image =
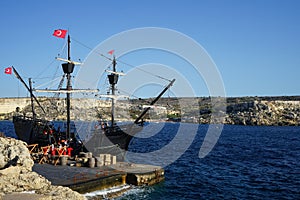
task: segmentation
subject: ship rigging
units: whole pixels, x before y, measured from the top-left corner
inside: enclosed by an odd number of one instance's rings
[[[75,135],[76,133],[71,133],[71,93],[92,93],[96,94],[100,91],[97,89],[76,89],[72,87],[72,74],[76,65],[82,64],[71,60],[70,50],[71,38],[68,34],[67,41],[67,59],[57,58],[56,59],[63,62],[62,67],[64,75],[59,84],[58,89],[53,90],[51,89],[33,89],[31,79],[29,79],[29,87],[25,82],[13,66],[13,70],[17,78],[23,83],[25,87],[30,93],[32,109],[32,118],[18,115],[13,118],[16,133],[18,138],[30,144],[37,143],[41,145],[48,145],[54,141],[56,144],[57,138],[53,137],[56,133],[51,124],[53,122],[43,119],[39,119],[36,113],[34,105],[34,101],[36,102],[46,116],[47,113],[33,92],[43,92],[59,94],[62,93],[66,94],[66,130],[63,139],[69,141],[82,140]],[[98,96],[112,99],[111,100],[111,113],[110,126],[103,127],[94,131],[90,140],[84,142],[84,144],[88,150],[94,153],[112,153],[117,156],[119,160],[123,160],[125,155],[124,153],[128,148],[129,143],[136,133],[142,130],[140,126],[143,122],[143,117],[158,100],[174,83],[176,79],[169,80],[160,76],[147,72],[149,74],[168,81],[169,82],[159,95],[149,104],[133,122],[124,126],[120,126],[116,124],[115,115],[115,106],[117,97],[116,92],[116,86],[120,76],[124,76],[125,73],[117,71],[117,61],[130,66],[129,64],[116,59],[116,57],[110,58],[102,54],[99,54],[104,58],[109,59],[112,63],[112,70],[105,70],[108,74],[107,76],[110,86],[110,94],[102,95],[98,93]],[[67,79],[65,88],[63,88],[64,76]]]

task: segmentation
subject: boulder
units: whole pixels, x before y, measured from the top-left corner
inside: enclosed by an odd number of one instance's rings
[[[0,169],[3,169],[12,166],[22,166],[22,170],[29,171],[31,171],[34,163],[27,148],[27,144],[25,142],[11,138],[6,138],[0,137]]]
[[[28,149],[26,143],[12,138],[0,138],[0,199],[35,199],[64,200],[68,199],[77,200],[82,200],[86,199],[84,196],[74,191],[67,187],[57,186],[53,186],[50,181],[35,172],[32,171],[32,167],[34,163],[31,157]],[[27,192],[31,192],[30,194]]]

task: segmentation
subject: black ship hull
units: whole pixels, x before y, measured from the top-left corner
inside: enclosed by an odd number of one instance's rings
[[[42,146],[50,144],[49,143],[49,135],[46,133],[45,135],[45,131],[48,129],[49,125],[47,121],[39,120],[34,120],[31,118],[20,116],[13,116],[13,121],[15,132],[19,140],[21,140],[25,142],[29,145],[30,144],[38,144]]]
[[[137,132],[141,131],[142,127],[135,124],[131,124],[129,125],[109,127],[102,129],[96,129],[92,134],[91,138],[83,142],[84,147],[85,151],[93,152],[93,155],[105,154],[109,154],[117,156],[117,161],[124,161],[126,152],[131,141],[133,137]],[[40,146],[45,146],[49,145],[54,142],[50,138],[55,138],[54,135],[58,133],[54,131],[50,137],[49,131],[50,122],[47,121],[35,120],[21,116],[14,116],[13,120],[16,136],[21,140],[27,143],[28,145],[33,144],[37,144]],[[75,138],[75,143],[81,143],[81,138]],[[64,133],[60,133],[60,135],[64,136]]]
[[[104,129],[99,129],[95,130],[91,137],[86,141],[84,143],[85,148],[89,151],[93,153],[93,155],[95,155],[99,156],[99,154],[109,154],[117,156],[117,160],[120,161],[124,161],[128,147],[131,141],[135,134],[142,130],[142,127],[135,124],[129,124],[131,125],[120,126],[108,127]]]

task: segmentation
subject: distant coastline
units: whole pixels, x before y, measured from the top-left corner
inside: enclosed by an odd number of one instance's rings
[[[156,106],[148,117],[149,121],[178,121],[190,123],[198,123],[202,124],[217,123],[240,125],[256,125],[279,126],[300,126],[300,96],[275,96],[259,97],[228,97],[222,100],[222,104],[216,106],[223,107],[220,111],[211,103],[213,98],[218,99],[222,97],[192,97],[170,98],[163,98],[158,101]],[[71,106],[72,104],[72,120],[97,120],[97,118],[109,118],[110,101],[87,99],[72,99]],[[19,107],[21,113],[27,116],[31,114],[30,98],[25,97],[23,98],[0,98],[0,120],[11,120],[13,115],[16,114],[16,107]],[[117,114],[116,116],[119,121],[130,121],[146,106],[148,99],[136,100],[119,100],[116,109]],[[41,97],[39,99],[42,105],[47,109],[48,119],[65,120],[65,107],[64,98],[55,99],[51,98]],[[213,116],[222,116],[219,118],[211,118],[213,112],[218,114]],[[39,110],[37,107],[37,112],[39,115]]]

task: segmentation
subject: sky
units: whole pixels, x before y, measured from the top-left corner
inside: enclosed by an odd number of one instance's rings
[[[22,1],[12,0],[2,0],[0,4],[0,23],[1,27],[0,40],[0,65],[3,71],[0,76],[0,97],[17,97],[28,96],[28,92],[13,75],[8,75],[3,72],[6,67],[14,66],[25,80],[31,76],[34,80],[34,86],[41,85],[43,80],[55,78],[53,74],[57,73],[59,64],[54,58],[61,52],[66,40],[52,36],[54,29],[66,29],[72,38],[71,49],[72,59],[84,61],[90,55],[90,51],[103,42],[116,35],[125,31],[147,27],[156,27],[175,31],[190,38],[201,46],[213,61],[222,80],[226,96],[261,96],[300,95],[300,89],[300,1],[294,0],[163,0],[129,0],[125,1],[119,0],[110,1],[98,0],[76,1],[77,0],[55,1],[47,0],[43,1],[31,0]],[[128,63],[132,66],[144,66],[148,70],[163,77],[171,78],[165,68],[170,68],[186,80],[187,79],[196,96],[209,96],[210,92],[204,78],[195,74],[190,63],[180,57],[160,51],[140,50],[118,56],[118,46],[112,46],[121,62]],[[156,70],[160,66],[166,66],[163,71]],[[146,95],[138,92],[142,88],[135,88],[137,94]],[[128,67],[124,67],[124,72],[132,70]],[[150,63],[157,63],[151,69]],[[181,88],[180,80],[176,87]],[[155,85],[155,77],[151,83]],[[191,54],[195,53],[191,47]],[[129,82],[134,80],[127,78]],[[175,47],[178,42],[174,42]]]

